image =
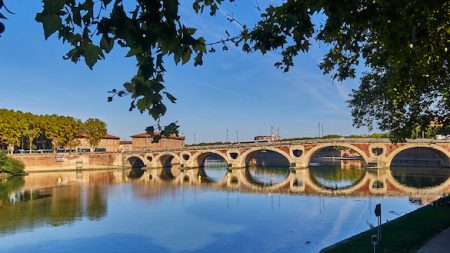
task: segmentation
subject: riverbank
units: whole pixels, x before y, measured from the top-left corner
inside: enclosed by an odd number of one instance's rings
[[[103,169],[123,167],[122,158],[122,153],[112,153],[108,152],[100,153],[93,153],[89,152],[87,153],[55,153],[33,154],[17,154],[9,155],[9,157],[24,164],[25,168],[24,169],[26,173],[39,172],[48,172],[80,170],[91,169]]]
[[[377,247],[377,252],[415,252],[419,249],[434,237],[446,229],[450,227],[450,195],[435,202],[431,205],[424,206],[410,213],[382,225],[382,238]],[[364,253],[373,253],[373,248],[371,241],[372,235],[377,234],[376,228],[373,228],[328,247],[321,250],[321,253],[355,252]]]

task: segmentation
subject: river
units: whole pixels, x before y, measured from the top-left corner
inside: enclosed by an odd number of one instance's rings
[[[383,170],[371,170],[357,165],[357,161],[340,162],[325,166],[315,166],[297,171],[286,168],[268,168],[258,167],[229,171],[219,164],[210,164],[200,171],[188,172],[171,167],[172,175],[162,177],[164,170],[150,172],[119,169],[95,171],[36,173],[20,178],[3,179],[0,183],[0,252],[110,252],[305,252],[317,252],[322,248],[377,225],[373,210],[376,204],[382,203],[383,222],[394,219],[432,201],[450,190],[450,170],[443,168],[399,167]]]

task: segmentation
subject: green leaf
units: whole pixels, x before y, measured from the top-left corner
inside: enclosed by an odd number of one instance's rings
[[[146,128],[146,133],[149,134],[154,134],[155,130],[154,126],[150,126]]]
[[[90,69],[92,69],[96,62],[99,60],[104,58],[104,56],[102,52],[100,47],[96,46],[91,43],[90,43],[86,45],[84,55],[86,64],[87,64]]]
[[[191,50],[189,49],[185,51],[182,57],[182,64],[184,64],[188,62],[191,56]]]
[[[175,103],[177,99],[171,94],[167,92],[164,92],[164,93],[169,100],[173,103]]]
[[[71,8],[73,16],[73,22],[80,27],[81,27],[81,17],[80,8],[75,6]]]
[[[52,14],[48,15],[49,14],[38,13],[35,18],[36,22],[41,22],[43,25],[45,39],[47,39],[54,33],[60,29],[62,25],[62,21],[60,16],[56,14]]]
[[[126,91],[131,92],[135,91],[134,90],[134,86],[129,82],[127,82],[123,84],[124,87]]]
[[[103,36],[100,42],[100,47],[107,53],[109,53],[112,49],[114,45],[114,40],[106,36]]]
[[[178,8],[178,0],[164,0],[164,7],[166,11],[166,16],[169,18],[173,18],[173,19],[177,18]]]
[[[168,137],[169,137],[173,134],[176,134],[174,135],[179,136],[179,134],[178,130],[179,126],[178,126],[175,121],[175,123],[170,123],[169,125],[165,126],[163,131],[165,136]]]

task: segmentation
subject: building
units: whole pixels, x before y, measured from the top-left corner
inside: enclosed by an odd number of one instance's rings
[[[122,152],[132,151],[132,141],[128,141],[129,140],[125,141],[120,141],[119,144],[119,151]]]
[[[183,148],[185,145],[185,138],[174,135],[173,135],[168,138],[164,137],[160,139],[158,143],[154,143],[152,142],[153,140],[152,136],[146,133],[140,133],[142,134],[138,134],[131,136],[132,140],[132,151],[141,150],[164,149],[170,149]]]
[[[268,141],[272,141],[272,136],[255,136],[254,139],[256,141],[261,141],[265,140]]]
[[[108,134],[104,135],[101,139],[98,145],[92,150],[86,133],[82,133],[78,136],[79,142],[79,146],[78,144],[77,150],[86,150],[95,151],[114,152],[118,152],[119,150],[119,145],[120,139],[119,137]]]
[[[279,129],[274,127],[271,127],[271,135],[264,135],[256,136],[254,137],[254,141],[259,142],[270,142],[274,141],[281,140],[281,138],[279,134]]]

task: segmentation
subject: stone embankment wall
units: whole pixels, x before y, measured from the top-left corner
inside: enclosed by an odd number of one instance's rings
[[[65,153],[51,153],[47,154],[18,154],[10,155],[11,158],[21,161],[25,164],[25,172],[32,172],[55,171],[61,171],[81,169],[97,169],[118,167],[123,166],[122,162],[121,155],[117,153],[71,153],[73,154]]]

